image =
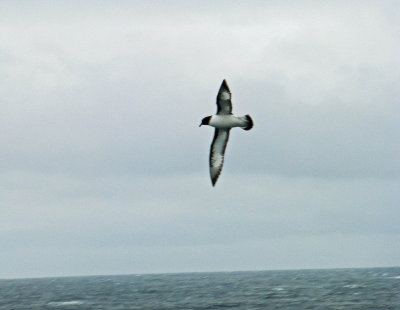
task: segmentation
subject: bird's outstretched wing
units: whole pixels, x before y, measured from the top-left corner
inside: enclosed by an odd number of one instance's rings
[[[213,140],[211,145],[210,152],[209,160],[210,174],[212,184],[214,187],[222,170],[224,159],[225,150],[229,139],[229,135],[230,129],[217,129],[216,127]]]
[[[223,81],[220,87],[217,97],[217,102],[216,100],[217,106],[217,114],[222,115],[232,114],[232,113],[231,93],[228,86],[226,80],[223,80]]]

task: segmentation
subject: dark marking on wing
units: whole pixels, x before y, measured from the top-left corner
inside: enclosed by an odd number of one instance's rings
[[[220,87],[217,97],[217,114],[232,114],[232,112],[231,93],[229,88],[225,79],[224,79]],[[230,98],[226,98],[226,93],[228,93]]]
[[[225,150],[229,139],[229,135],[230,129],[217,129],[216,127],[210,150],[209,163],[211,182],[214,187],[223,167]]]

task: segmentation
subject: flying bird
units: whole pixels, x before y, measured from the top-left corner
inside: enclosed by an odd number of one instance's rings
[[[209,159],[209,165],[211,181],[214,187],[223,167],[225,151],[229,137],[230,129],[234,127],[240,127],[245,130],[250,130],[253,126],[253,121],[250,115],[240,116],[236,116],[232,114],[231,93],[226,81],[224,79],[218,92],[216,103],[217,103],[217,114],[209,116],[203,118],[199,127],[203,125],[208,125],[214,127],[215,129],[214,137],[211,145]]]

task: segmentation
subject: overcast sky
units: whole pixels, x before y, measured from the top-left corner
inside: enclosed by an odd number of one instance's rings
[[[304,268],[400,266],[400,6],[399,1],[371,1],[76,1],[0,1],[0,278],[77,275]],[[208,153],[213,134],[213,128],[198,126],[202,118],[216,112],[215,97],[224,77],[232,90],[234,113],[251,115],[256,126],[250,131],[232,129],[223,171],[215,188],[211,186],[208,168]]]

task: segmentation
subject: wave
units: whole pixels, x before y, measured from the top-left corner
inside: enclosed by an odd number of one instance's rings
[[[79,300],[72,300],[70,301],[56,301],[50,302],[47,304],[48,306],[57,307],[72,306],[76,306],[84,304],[84,302]]]

